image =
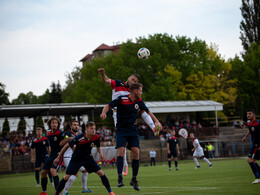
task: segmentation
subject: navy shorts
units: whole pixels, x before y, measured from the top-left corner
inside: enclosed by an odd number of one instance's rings
[[[57,157],[59,155],[54,155],[56,156],[49,156],[45,161],[43,168],[43,170],[50,170],[48,169],[52,168],[56,169],[58,165],[55,166],[53,163],[53,162]]]
[[[126,147],[126,142],[127,144],[127,148],[130,149],[132,148],[130,147],[135,147],[140,148],[139,139],[139,135],[128,136],[117,134],[116,137],[116,149],[122,147]]]
[[[178,155],[177,151],[170,151],[170,154],[167,154],[167,157],[170,158],[173,156],[174,158],[178,157]]]
[[[81,166],[85,166],[84,167],[87,171],[89,173],[95,172],[95,173],[101,169],[101,168],[97,163],[92,156],[88,156],[86,160],[83,161],[83,160],[72,159],[69,164],[66,170],[66,174],[71,175],[76,175]]]
[[[251,146],[250,153],[248,155],[249,158],[252,158],[258,160],[260,159],[260,151],[258,146]]]
[[[39,168],[43,162],[44,164],[45,162],[48,157],[49,156],[39,156],[41,157],[36,157],[35,164],[35,168]]]

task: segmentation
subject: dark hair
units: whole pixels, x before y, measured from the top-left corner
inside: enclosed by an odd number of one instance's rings
[[[95,126],[95,123],[92,121],[88,121],[86,125],[86,129],[87,128],[91,126]]]
[[[50,118],[47,122],[48,127],[51,128],[50,123],[51,125],[51,121],[56,120],[58,123],[58,130],[60,127],[61,122],[59,118],[55,116],[54,116]]]
[[[38,130],[42,130],[42,128],[40,127],[36,127],[36,132]]]
[[[130,76],[135,76],[139,81],[140,79],[140,78],[138,74],[133,74]]]
[[[141,87],[142,87],[144,86],[140,83],[134,83],[130,86],[129,90],[130,88],[130,92],[134,90],[136,90],[140,88]]]
[[[247,112],[253,112],[251,113],[255,114],[255,110],[253,109],[248,109]]]
[[[70,123],[70,126],[75,122],[79,124],[80,123],[76,120],[72,120]]]

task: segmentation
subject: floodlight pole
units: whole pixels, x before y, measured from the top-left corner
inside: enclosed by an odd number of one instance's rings
[[[216,128],[218,128],[218,119],[216,105],[215,108],[215,114],[216,124]]]

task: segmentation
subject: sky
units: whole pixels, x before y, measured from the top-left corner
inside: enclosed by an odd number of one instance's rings
[[[52,82],[59,82],[63,88],[65,87],[66,75],[74,70],[76,66],[83,65],[79,62],[86,54],[90,53],[103,43],[111,46],[117,43],[123,43],[130,39],[134,41],[139,37],[147,37],[156,33],[166,33],[173,36],[186,36],[194,40],[195,37],[204,41],[209,45],[213,43],[218,46],[218,53],[225,59],[233,58],[241,53],[243,49],[239,38],[240,32],[239,26],[242,19],[240,8],[241,4],[241,0],[187,0],[183,1],[177,0],[67,0],[0,0],[0,82],[6,86],[5,90],[9,95],[10,101],[18,97],[20,93],[27,93],[31,91],[38,96],[43,94],[50,86]]]

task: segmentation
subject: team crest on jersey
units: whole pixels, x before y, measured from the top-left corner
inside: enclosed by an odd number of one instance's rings
[[[253,126],[251,129],[253,132],[255,130]]]
[[[43,141],[43,145],[47,144],[45,143],[47,142]]]
[[[137,104],[135,104],[135,108],[136,110],[139,109],[139,105]]]
[[[174,141],[177,142],[176,138]]]
[[[95,145],[93,141],[90,146],[93,148],[94,146],[95,148]]]
[[[55,135],[54,140],[55,141],[57,141],[57,137]]]

